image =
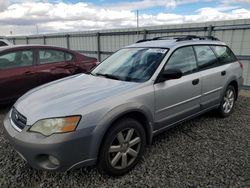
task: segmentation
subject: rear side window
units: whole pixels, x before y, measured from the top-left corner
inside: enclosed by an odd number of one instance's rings
[[[40,64],[45,64],[61,62],[68,61],[72,61],[73,59],[73,55],[69,53],[63,51],[57,50],[43,49],[45,50],[39,50],[39,56]]]
[[[193,48],[191,47],[182,47],[184,48],[177,49],[172,55],[167,63],[165,67],[165,70],[172,69],[177,69],[181,71],[182,71],[183,74],[188,74],[194,72],[196,69],[197,71],[197,65]]]
[[[218,60],[211,48],[208,46],[194,46],[195,51],[197,56],[197,61],[199,68],[203,69],[208,68],[215,67],[217,64]]]
[[[69,53],[65,53],[65,60],[68,61],[72,61],[73,59],[73,55]]]
[[[22,67],[31,66],[33,63],[33,51],[29,50],[25,50],[23,51],[18,51],[6,53],[2,55],[0,55],[0,69],[6,69],[11,68]]]
[[[228,47],[224,46],[212,46],[212,48],[215,52],[218,57],[219,61],[219,62],[223,64],[232,62],[237,61],[237,60],[234,54],[233,53]]]
[[[48,50],[44,49],[46,50],[39,50],[39,56],[40,64],[46,64],[50,63],[61,62],[65,61],[65,56],[63,51],[53,50]]]

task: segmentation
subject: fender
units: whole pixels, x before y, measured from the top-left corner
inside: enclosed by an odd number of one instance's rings
[[[91,153],[92,156],[98,156],[99,150],[103,139],[106,133],[111,126],[113,122],[126,114],[130,113],[131,112],[139,112],[143,114],[146,118],[148,123],[147,125],[143,125],[147,131],[147,138],[150,144],[153,136],[152,131],[153,133],[153,115],[147,107],[141,104],[133,102],[132,104],[132,102],[130,103],[123,104],[114,108],[108,112],[106,114],[94,129],[92,134],[98,136],[95,136],[95,141],[91,143],[93,145]]]

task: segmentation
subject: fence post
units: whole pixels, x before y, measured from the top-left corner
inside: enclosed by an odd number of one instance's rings
[[[26,44],[29,44],[29,40],[27,36],[26,39]]]
[[[46,36],[43,36],[43,44],[46,45]]]
[[[68,34],[67,33],[66,38],[67,48],[70,49],[70,43],[69,39],[70,35]]]
[[[144,29],[143,34],[143,39],[146,40],[147,38],[147,31],[148,30]]]
[[[100,33],[98,32],[96,33],[97,39],[97,58],[99,62],[101,61],[101,57],[100,46]]]
[[[215,28],[211,25],[209,25],[208,30],[208,36],[212,36],[213,28]]]

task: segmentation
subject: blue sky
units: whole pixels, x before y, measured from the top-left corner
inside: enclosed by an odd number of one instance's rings
[[[245,19],[250,19],[250,0],[135,0],[84,0],[0,0],[0,24],[1,26],[0,35],[7,35],[11,33],[16,35],[29,34],[35,34],[38,28],[39,33],[48,33],[89,30],[97,30],[119,28],[131,28],[136,27],[136,10],[139,10],[139,18],[141,27],[147,26],[172,24],[195,23],[222,20]]]

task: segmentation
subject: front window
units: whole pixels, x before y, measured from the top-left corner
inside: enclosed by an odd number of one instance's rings
[[[22,50],[20,51],[11,52],[1,55],[0,56],[0,69],[7,69],[11,68],[24,67],[33,65],[33,51],[29,50]]]
[[[150,79],[160,64],[168,50],[167,49],[153,48],[125,48],[127,49],[122,49],[117,52],[108,58],[104,61],[91,72],[92,75],[97,76],[103,76],[111,79],[115,79],[119,80],[137,82],[144,82]]]
[[[182,47],[184,48],[177,49],[172,55],[168,61],[164,69],[166,70],[171,69],[177,69],[181,71],[184,75],[191,73],[197,70],[197,65],[194,52],[192,47]]]

